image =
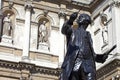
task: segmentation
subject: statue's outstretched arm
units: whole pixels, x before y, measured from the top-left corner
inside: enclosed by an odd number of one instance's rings
[[[114,45],[114,46],[104,53],[102,54],[96,54],[95,61],[96,59],[96,62],[104,63],[108,57],[108,56],[110,53],[111,52],[116,48],[116,45]]]

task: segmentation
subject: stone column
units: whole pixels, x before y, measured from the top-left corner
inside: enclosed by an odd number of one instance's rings
[[[112,4],[112,33],[113,33],[112,37],[112,41],[113,43],[111,44],[116,44],[117,46],[116,50],[117,52],[116,53],[119,53],[119,54],[117,54],[117,56],[120,55],[120,33],[119,29],[120,31],[120,17],[119,19],[120,15],[120,1],[114,1]]]
[[[28,61],[29,60],[29,56],[30,44],[30,35],[31,25],[30,24],[31,18],[32,4],[26,3],[25,8],[26,13],[25,14],[25,21],[24,34],[24,38],[23,42],[24,40],[23,45],[23,49],[22,60],[24,61]]]
[[[59,50],[59,66],[61,66],[64,59],[65,53],[65,47],[66,49],[65,44],[66,44],[65,41],[65,37],[61,32],[62,27],[65,21],[65,13],[64,12],[60,12],[59,15],[60,20],[60,24],[59,27],[60,25],[59,32],[60,32],[59,41],[60,41],[59,46],[60,47]]]
[[[0,0],[0,41],[1,43],[2,33],[2,17],[3,19],[2,14],[2,1],[4,0]]]

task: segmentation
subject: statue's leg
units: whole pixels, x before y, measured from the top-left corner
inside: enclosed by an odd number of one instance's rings
[[[87,80],[86,75],[82,68],[80,67],[78,71],[72,71],[70,76],[69,80]]]
[[[79,80],[79,77],[78,72],[74,71],[72,71],[70,76],[69,79],[70,80]]]
[[[86,73],[82,67],[83,66],[81,66],[78,71],[72,71],[71,75],[69,80],[96,80],[96,76],[94,72],[95,71],[91,71],[91,73]]]

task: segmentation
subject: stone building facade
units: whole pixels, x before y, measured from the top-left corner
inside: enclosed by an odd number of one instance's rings
[[[92,23],[89,27],[88,30],[91,32],[93,39],[94,48],[96,53],[101,53],[101,54],[108,50],[109,48],[116,44],[117,48],[113,51],[111,53],[105,63],[103,64],[96,63],[97,67],[97,79],[100,80],[119,80],[120,78],[120,40],[120,35],[119,37],[120,31],[119,23],[120,19],[120,1],[118,0],[54,0],[0,0],[0,80],[58,80],[60,71],[60,67],[63,61],[65,55],[66,49],[66,42],[65,38],[61,33],[61,28],[63,24],[69,17],[73,12],[76,12],[80,10],[79,14],[84,13],[88,13],[92,18]],[[76,26],[76,21],[74,24],[75,28]]]
[[[97,79],[100,80],[119,80],[120,78],[120,62],[119,64],[120,60],[120,43],[119,38],[120,40],[119,34],[120,36],[119,28],[120,30],[119,24],[120,18],[119,20],[120,14],[120,1],[118,0],[103,0],[103,2],[93,11],[91,16],[92,16],[94,23],[93,21],[92,27],[93,33],[94,39],[93,37],[94,42],[94,46],[95,52],[99,53],[103,53],[113,46],[113,45],[117,45],[116,49],[111,52],[108,58],[104,64],[97,64]]]

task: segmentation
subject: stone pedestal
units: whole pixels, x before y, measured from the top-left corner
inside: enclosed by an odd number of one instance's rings
[[[49,51],[50,49],[49,45],[46,43],[39,43],[38,46],[39,51],[40,50]]]
[[[12,44],[13,42],[12,37],[11,36],[3,35],[2,37],[2,41],[3,43],[7,43]]]

